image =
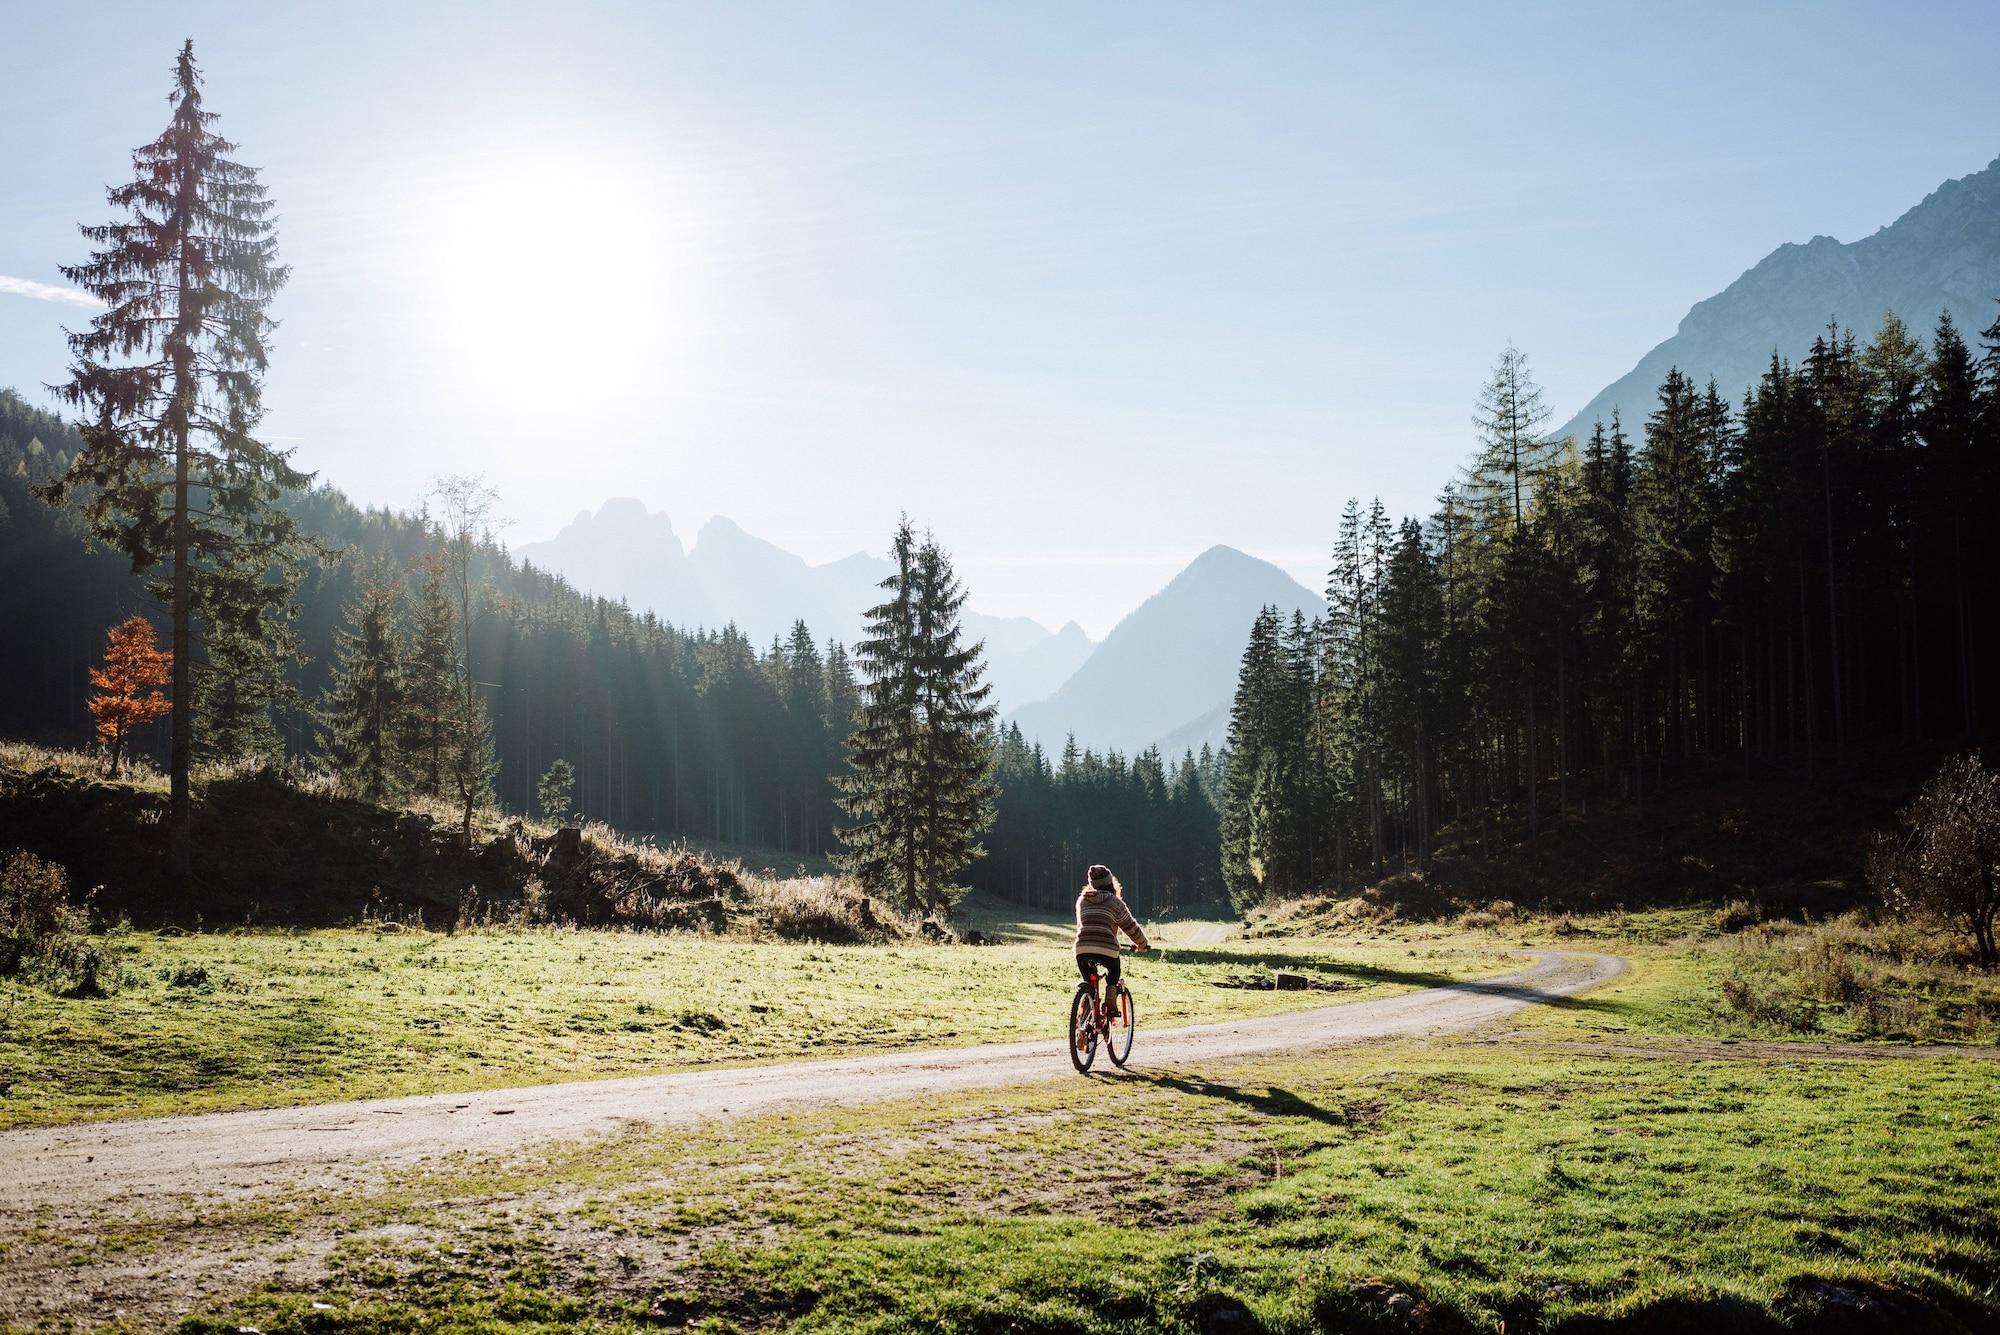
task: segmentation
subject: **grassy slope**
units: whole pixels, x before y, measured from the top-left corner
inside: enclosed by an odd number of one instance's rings
[[[1200,1072],[1154,1071],[856,1110],[779,1116],[691,1131],[637,1131],[616,1142],[498,1165],[461,1166],[382,1195],[295,1203],[354,1232],[335,1246],[332,1277],[300,1291],[281,1284],[186,1326],[197,1331],[538,1331],[676,1326],[866,1330],[1442,1330],[1783,1329],[1976,1330],[2000,1318],[2000,1133],[1992,1064],[1944,1056],[1883,1063],[1605,1058],[1474,1041],[1448,1046],[1377,1046]],[[284,1246],[296,1223],[284,1205],[245,1205],[238,1227],[250,1252]],[[1611,1009],[1589,999],[1543,1014],[1541,1038],[1582,1038]],[[1627,1000],[1615,1012],[1636,1029],[1656,1028],[1657,1005]],[[149,1246],[145,1227],[77,1250]]]
[[[1032,922],[1014,933],[1019,943],[984,947],[836,946],[669,935],[541,929],[443,933],[362,929],[169,935],[130,931],[105,938],[124,980],[106,999],[67,998],[8,981],[0,1005],[0,1126],[47,1123],[94,1116],[183,1112],[602,1077],[697,1063],[776,1060],[896,1047],[964,1044],[1059,1034],[1074,977],[1066,935]],[[1349,943],[1175,950],[1136,961],[1130,973],[1147,1025],[1219,1019],[1364,997],[1513,967],[1499,943],[1417,945],[1389,938]],[[1213,983],[1252,965],[1295,967],[1345,990],[1283,993],[1217,988]]]

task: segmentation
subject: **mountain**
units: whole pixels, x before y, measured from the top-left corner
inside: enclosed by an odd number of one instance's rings
[[[1929,338],[1940,311],[1949,311],[1968,343],[1993,320],[2000,291],[2000,158],[1979,172],[1945,183],[1895,221],[1862,240],[1844,244],[1828,236],[1782,245],[1718,294],[1694,305],[1675,334],[1643,357],[1634,369],[1598,394],[1557,433],[1586,436],[1595,420],[1609,421],[1614,406],[1621,410],[1627,430],[1635,432],[1651,409],[1667,369],[1676,366],[1703,384],[1712,374],[1725,395],[1734,401],[1764,373],[1773,350],[1797,364],[1832,317],[1865,341],[1889,309],[1896,311],[1918,336]]]
[[[648,608],[670,624],[689,627],[714,624],[716,611],[689,574],[687,556],[668,515],[650,512],[635,498],[608,500],[594,516],[583,511],[551,541],[526,544],[515,552],[516,558],[562,575],[577,590],[613,598],[626,597],[634,606]]]
[[[995,649],[996,640],[1002,638],[991,629],[979,632],[987,636],[989,663],[996,696],[1007,709],[1011,704],[1041,701],[1055,693],[1091,655],[1096,645],[1076,622],[1070,621],[1052,636],[1045,633],[1038,641],[1015,647]],[[1002,619],[985,619],[997,623]],[[1026,618],[1010,618],[1021,622]]]
[[[857,638],[865,611],[879,600],[879,584],[893,570],[888,560],[859,553],[819,566],[751,534],[726,517],[710,519],[685,551],[668,514],[650,511],[636,498],[609,499],[596,513],[582,512],[550,541],[524,544],[514,553],[519,559],[559,574],[582,591],[620,599],[680,627],[717,627],[731,621],[760,648],[802,618],[821,641],[832,635],[850,643]],[[1054,691],[1088,656],[1094,644],[1074,622],[1054,634],[1028,617],[990,617],[968,609],[964,621],[969,634],[986,642],[989,677],[1003,710],[1040,699]]]
[[[1158,743],[1163,754],[1169,756],[1179,756],[1187,752],[1199,752],[1205,745],[1220,750],[1226,743],[1233,700],[1233,691],[1232,698],[1219,703],[1201,715],[1164,736]]]
[[[1121,621],[1066,682],[1048,699],[1016,709],[1011,717],[1027,736],[1054,750],[1073,732],[1081,745],[1134,752],[1173,736],[1194,736],[1197,729],[1225,727],[1242,652],[1253,620],[1264,605],[1275,604],[1288,614],[1297,608],[1311,618],[1323,614],[1324,602],[1278,567],[1223,545],[1205,551],[1158,593]]]

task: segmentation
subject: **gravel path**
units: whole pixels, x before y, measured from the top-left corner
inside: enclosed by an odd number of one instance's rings
[[[1072,1076],[1060,1039],[723,1070],[706,1070],[454,1095],[433,1095],[304,1107],[103,1122],[0,1133],[0,1218],[26,1221],[42,1206],[62,1210],[86,1199],[141,1204],[146,1198],[228,1196],[306,1185],[341,1183],[455,1152],[505,1153],[543,1142],[582,1139],[639,1124],[671,1124],[756,1114],[778,1109],[851,1104]],[[1143,1005],[1133,1060],[1135,1068],[1197,1065],[1268,1053],[1463,1030],[1502,1018],[1522,1007],[1578,993],[1624,972],[1624,962],[1610,956],[1534,952],[1533,966],[1504,976],[1271,1017],[1163,1030],[1145,1029]]]

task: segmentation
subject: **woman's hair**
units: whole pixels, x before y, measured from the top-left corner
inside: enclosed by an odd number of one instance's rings
[[[1087,880],[1084,889],[1108,890],[1118,897],[1123,898],[1123,888],[1117,877],[1110,872],[1109,868],[1101,864],[1092,864],[1088,870]]]

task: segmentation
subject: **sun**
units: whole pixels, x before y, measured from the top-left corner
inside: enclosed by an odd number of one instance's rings
[[[639,154],[565,145],[525,145],[504,142],[457,150],[441,169],[411,181],[409,311],[453,389],[477,394],[534,395],[549,385],[572,398],[601,395],[646,374],[665,375],[672,360],[686,287],[681,281],[688,209],[658,166]]]

